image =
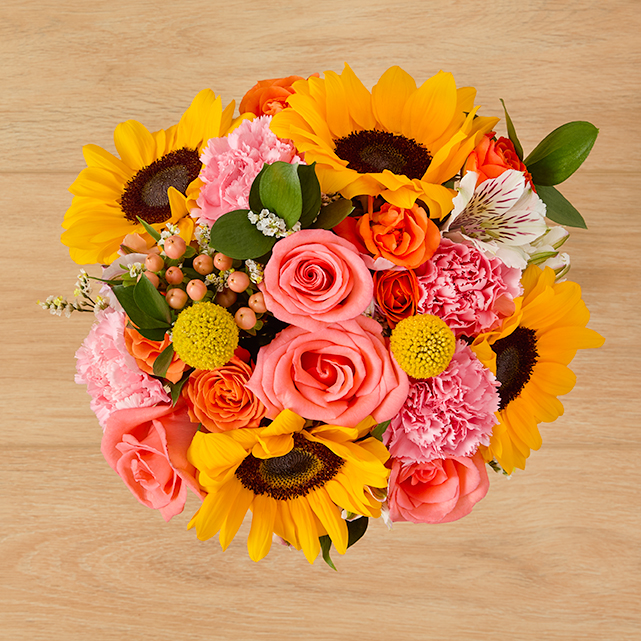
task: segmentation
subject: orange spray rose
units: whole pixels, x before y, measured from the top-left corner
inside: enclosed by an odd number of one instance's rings
[[[268,115],[274,115],[282,110],[287,106],[286,101],[289,96],[293,93],[292,84],[298,80],[304,80],[299,76],[295,75],[283,78],[269,79],[260,81],[245,94],[241,101],[239,109],[241,113],[252,113],[257,116]],[[318,73],[313,74],[313,76],[318,77]]]
[[[437,227],[429,218],[425,210],[417,204],[408,209],[385,203],[379,211],[363,215],[358,222],[356,229],[368,250],[376,258],[382,257],[399,266],[409,268],[417,268],[431,257],[440,243],[440,233]]]
[[[252,368],[235,355],[225,366],[212,370],[194,370],[184,387],[182,393],[188,404],[189,414],[192,421],[201,423],[212,432],[222,432],[234,429],[247,427],[251,428],[258,427],[266,412],[265,406],[251,391],[246,388],[246,384],[252,374]]]
[[[496,178],[508,169],[514,169],[523,172],[530,185],[534,190],[532,179],[525,164],[519,158],[512,142],[508,138],[502,137],[493,141],[494,131],[484,136],[480,143],[468,158],[465,167],[465,173],[472,171],[478,174],[477,185],[491,178]]]
[[[130,327],[126,327],[124,333],[125,343],[127,351],[133,356],[141,370],[148,374],[153,375],[153,366],[154,362],[160,353],[170,344],[169,337],[165,335],[164,341],[160,342],[151,340],[144,337],[135,329]],[[166,374],[165,378],[173,383],[178,382],[181,378],[184,371],[188,366],[174,353],[173,357]]]
[[[374,295],[379,308],[385,316],[391,328],[395,327],[398,322],[403,319],[415,315],[420,294],[417,277],[412,270],[387,270],[374,272]]]

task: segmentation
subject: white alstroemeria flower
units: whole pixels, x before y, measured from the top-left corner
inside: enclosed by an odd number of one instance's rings
[[[546,232],[545,214],[546,210],[545,204],[527,184],[522,172],[515,170],[508,170],[499,176],[485,181],[476,187],[477,173],[468,172],[459,183],[458,194],[453,200],[454,208],[450,218],[443,230],[443,235],[456,242],[469,242],[486,255],[499,257],[507,266],[525,269],[529,257],[524,248]]]

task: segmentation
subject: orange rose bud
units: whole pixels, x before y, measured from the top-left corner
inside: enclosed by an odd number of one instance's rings
[[[397,323],[405,318],[415,315],[420,296],[419,284],[415,273],[411,270],[386,270],[374,272],[374,296],[379,308],[386,318],[391,328],[395,327]]]
[[[268,115],[274,115],[287,107],[286,100],[294,91],[291,85],[298,80],[304,80],[299,76],[294,75],[288,77],[262,80],[249,90],[242,99],[239,107],[240,113],[252,113],[257,116]],[[313,76],[318,77],[318,73],[313,74]]]
[[[477,185],[491,178],[496,178],[507,170],[513,169],[523,172],[530,186],[534,189],[532,178],[525,165],[518,156],[513,144],[508,138],[502,137],[494,141],[494,131],[484,136],[480,143],[468,158],[465,167],[465,173],[472,171],[478,174]]]
[[[130,327],[126,327],[124,333],[125,345],[127,350],[134,358],[140,369],[147,374],[153,375],[153,364],[157,357],[170,343],[168,335],[160,342],[151,340],[144,337],[135,329]],[[178,382],[181,378],[184,371],[188,366],[174,353],[173,357],[166,374],[165,378],[173,383]]]
[[[194,370],[181,392],[188,403],[189,416],[193,422],[202,423],[209,431],[217,433],[240,428],[257,428],[266,412],[266,407],[251,391],[246,388],[246,384],[252,374],[252,368],[235,355],[226,365],[213,370]]]
[[[368,250],[375,259],[382,257],[399,266],[409,268],[416,268],[429,259],[434,253],[440,242],[440,233],[438,227],[431,221],[423,208],[415,203],[410,210],[385,203],[379,211],[363,215],[360,219],[356,228]]]

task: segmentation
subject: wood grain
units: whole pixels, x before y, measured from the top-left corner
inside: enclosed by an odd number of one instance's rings
[[[13,640],[262,639],[384,639],[633,640],[641,637],[641,528],[639,490],[640,293],[638,261],[641,127],[639,123],[641,7],[637,1],[400,0],[203,2],[5,0],[0,9],[0,198],[4,234],[0,452],[0,638]],[[66,190],[83,166],[81,146],[91,141],[113,151],[112,132],[119,121],[135,117],[153,130],[174,124],[199,89],[211,86],[226,101],[237,99],[260,78],[340,69],[346,60],[370,87],[390,64],[399,64],[421,81],[442,68],[453,72],[459,86],[475,85],[483,115],[501,115],[499,98],[505,99],[527,152],[552,129],[569,120],[592,120],[600,129],[599,141],[583,169],[560,188],[585,216],[590,229],[574,231],[567,246],[573,260],[572,279],[580,283],[593,317],[589,325],[607,337],[604,348],[580,353],[572,364],[579,384],[564,400],[566,416],[541,428],[544,445],[512,479],[492,477],[490,493],[465,520],[442,526],[396,525],[390,533],[380,522],[344,557],[337,557],[338,574],[283,548],[273,549],[265,560],[255,565],[246,553],[247,523],[224,555],[215,540],[202,543],[184,529],[197,500],[170,523],[138,504],[101,458],[100,431],[83,387],[74,385],[74,353],[91,325],[91,315],[53,319],[34,304],[51,293],[71,293],[77,270],[59,241],[60,223],[71,198]]]

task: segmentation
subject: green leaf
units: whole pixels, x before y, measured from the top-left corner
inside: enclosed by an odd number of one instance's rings
[[[322,553],[323,559],[329,567],[337,571],[337,569],[332,561],[330,556],[330,552],[332,544],[331,539],[328,535],[324,535],[319,537]]]
[[[171,315],[170,308],[165,299],[157,290],[143,273],[133,289],[133,294],[134,300],[139,309],[149,316],[159,321],[155,326],[160,326],[164,324],[171,325]]]
[[[173,343],[170,343],[156,358],[153,364],[153,372],[154,376],[165,377],[174,354],[174,350]]]
[[[172,405],[176,405],[177,402],[180,396],[181,391],[183,387],[188,380],[193,369],[189,369],[178,382],[174,384],[168,383],[171,388],[171,393]]]
[[[141,218],[137,216],[138,221],[142,224],[148,234],[157,242],[161,239],[161,234],[154,228]]]
[[[384,433],[392,420],[388,420],[378,424],[371,432],[371,436],[382,442]]]
[[[554,187],[535,184],[537,194],[546,205],[546,217],[555,222],[567,226],[587,229],[587,226],[582,216],[564,196]]]
[[[504,109],[505,116],[507,128],[508,136],[510,140],[513,144],[516,152],[520,160],[523,160],[523,149],[521,144],[518,138],[512,121],[509,115],[503,99],[500,99]]]
[[[311,165],[298,165],[298,174],[300,181],[302,196],[302,211],[299,222],[302,228],[308,228],[318,214],[321,206],[321,194],[320,185],[315,170],[315,162]]]
[[[524,161],[536,185],[551,186],[558,184],[564,181],[576,171],[588,156],[596,140],[599,130],[589,122],[577,121],[564,124],[546,136],[529,155]]]
[[[264,207],[264,206],[260,198],[260,183],[264,175],[266,170],[269,165],[265,164],[254,180],[250,189],[249,202],[250,209],[255,213],[260,213]]]
[[[348,548],[352,546],[362,538],[368,527],[368,523],[369,519],[366,517],[361,517],[351,521],[347,521],[348,533],[348,542],[347,546]]]
[[[232,258],[242,260],[257,258],[271,251],[277,239],[263,235],[247,218],[248,210],[237,210],[227,213],[216,220],[211,230],[211,245],[224,254]]]
[[[135,287],[128,287],[124,285],[117,285],[112,287],[113,292],[131,321],[139,330],[146,329],[151,329],[162,330],[162,337],[170,325],[169,323],[161,322],[145,313],[138,305],[135,300],[134,295]],[[148,336],[141,331],[139,332],[148,338]]]
[[[311,226],[312,228],[323,229],[331,229],[344,220],[354,209],[351,201],[341,198],[321,208],[318,218]]]
[[[302,192],[296,165],[280,161],[268,165],[260,181],[259,190],[260,199],[265,208],[277,215],[285,221],[289,229],[299,220],[302,212]]]
[[[150,340],[161,342],[164,340],[165,335],[168,328],[143,328],[137,327],[136,329],[141,335]]]
[[[187,245],[185,252],[181,258],[184,259],[182,260],[191,258],[195,256],[197,252],[195,248],[190,245]]]

